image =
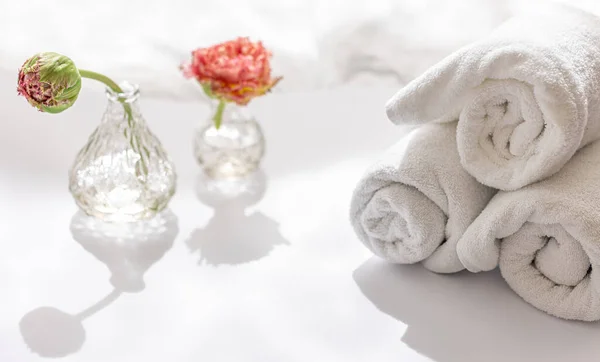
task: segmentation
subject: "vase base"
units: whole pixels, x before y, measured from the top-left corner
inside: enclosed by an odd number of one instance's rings
[[[166,208],[167,202],[170,197],[166,197],[164,202],[158,204],[156,199],[150,204],[144,204],[138,193],[115,192],[103,193],[95,193],[90,190],[87,190],[91,192],[77,194],[73,194],[76,203],[81,210],[86,214],[106,222],[132,222],[150,219]]]
[[[104,222],[113,223],[131,223],[139,221],[149,220],[154,218],[161,211],[148,211],[136,214],[131,214],[119,212],[115,213],[103,213],[96,210],[87,210],[80,207],[80,210],[88,216],[93,217]]]
[[[243,163],[238,160],[234,159],[231,159],[211,165],[211,167],[204,167],[204,171],[210,178],[217,179],[233,179],[246,177],[254,172],[258,169],[259,165],[258,163]]]

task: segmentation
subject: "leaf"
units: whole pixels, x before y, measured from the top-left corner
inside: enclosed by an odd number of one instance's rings
[[[208,97],[212,99],[216,99],[217,98],[212,91],[209,83],[200,83],[201,86],[204,92],[207,96]]]

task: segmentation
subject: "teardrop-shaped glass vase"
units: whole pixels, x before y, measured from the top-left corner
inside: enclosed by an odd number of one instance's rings
[[[86,214],[108,221],[133,221],[151,218],[166,207],[175,191],[176,175],[174,166],[158,139],[149,129],[139,109],[139,87],[126,83],[122,85],[123,93],[116,93],[107,88],[108,105],[100,124],[90,137],[87,143],[78,154],[70,172],[70,181],[69,188],[77,204]]]

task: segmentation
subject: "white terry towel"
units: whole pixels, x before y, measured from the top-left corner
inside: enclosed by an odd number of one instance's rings
[[[463,166],[482,183],[503,190],[514,190],[554,174],[567,162],[578,149],[600,137],[600,18],[563,5],[554,4],[538,7],[534,13],[522,13],[505,23],[486,39],[459,50],[430,69],[398,92],[386,105],[389,119],[398,124],[419,124],[431,122],[446,122],[459,119],[457,134],[458,148]]]
[[[354,192],[351,204],[351,222],[359,238],[373,253],[391,262],[406,264],[421,262],[430,270],[441,273],[453,273],[464,269],[456,254],[456,243],[466,229],[485,206],[496,191],[479,183],[461,167],[456,147],[456,123],[441,125],[428,125],[413,131],[393,147],[366,172]]]
[[[467,230],[457,245],[458,256],[468,270],[475,272],[491,270],[499,265],[503,276],[512,289],[526,301],[541,310],[562,318],[589,321],[600,320],[600,140],[580,150],[560,172],[545,180],[511,192],[499,192]]]

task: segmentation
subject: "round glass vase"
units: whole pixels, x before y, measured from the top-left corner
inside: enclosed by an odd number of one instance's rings
[[[87,214],[109,222],[115,221],[126,222],[149,219],[165,208],[176,190],[176,175],[174,166],[157,137],[150,131],[140,111],[139,102],[139,87],[128,83],[121,84],[124,93],[116,93],[109,89],[105,90],[108,101],[107,107],[99,125],[89,138],[88,142],[79,152],[69,174],[69,188],[79,208]]]
[[[226,103],[222,115],[222,121],[220,126],[217,130],[213,119],[218,109],[218,101],[210,100],[211,108],[211,117],[205,120],[196,131],[193,144],[196,160],[201,165],[208,176],[215,179],[241,178],[257,170],[264,155],[265,143],[262,129],[256,120],[250,113],[247,106],[240,106],[234,103]]]

